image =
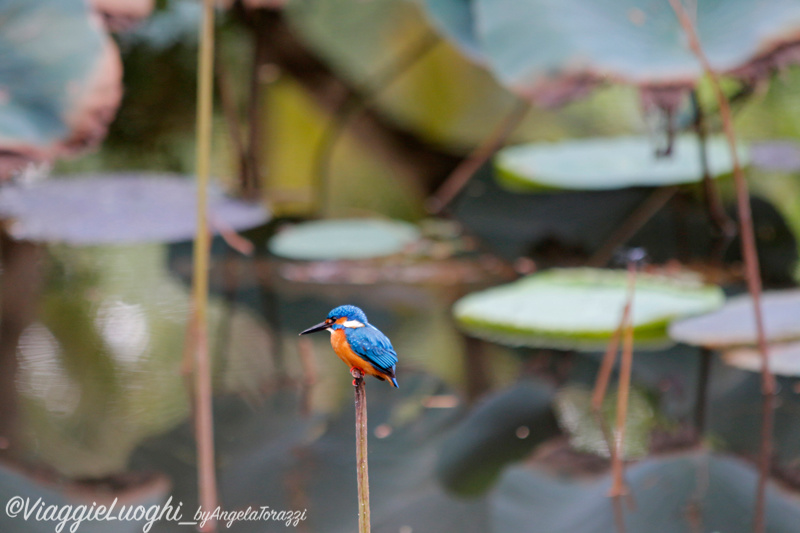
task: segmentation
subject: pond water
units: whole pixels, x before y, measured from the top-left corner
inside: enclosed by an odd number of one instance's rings
[[[210,329],[214,376],[214,406],[220,503],[226,511],[268,508],[287,513],[231,523],[231,532],[285,531],[290,511],[297,511],[296,531],[349,532],[357,527],[352,389],[347,368],[334,356],[325,333],[299,339],[296,333],[322,320],[331,308],[343,303],[357,304],[392,339],[399,355],[397,390],[375,380],[368,380],[370,471],[373,532],[608,531],[613,527],[612,507],[605,495],[610,482],[606,458],[569,449],[555,415],[563,416],[565,398],[554,399],[557,389],[588,390],[596,375],[601,354],[503,347],[463,336],[454,326],[450,308],[457,297],[509,277],[496,272],[470,283],[440,275],[435,282],[319,282],[314,276],[335,280],[337,265],[319,271],[266,255],[268,227],[247,234],[258,245],[255,256],[247,259],[214,240]],[[169,498],[190,522],[198,506],[195,450],[184,353],[190,307],[189,282],[192,243],[84,247],[4,243],[4,281],[10,303],[28,302],[28,307],[4,308],[6,315],[2,412],[7,457],[0,468],[0,491],[57,504],[153,505]],[[681,345],[635,354],[634,393],[641,413],[638,449],[671,450],[632,465],[629,479],[637,494],[637,509],[629,514],[632,524],[677,512],[660,531],[682,531],[688,520],[681,510],[692,503],[704,507],[703,524],[734,532],[749,516],[755,470],[743,458],[757,451],[761,413],[758,376],[712,360],[705,447],[699,448],[690,431],[696,409],[700,349]],[[641,199],[642,191],[564,195],[503,196],[483,175],[459,206],[460,214],[500,257],[511,260],[531,249],[542,251],[543,263],[585,257],[601,239],[578,234],[569,209],[576,209],[587,232],[609,232],[608,213]],[[796,260],[796,218],[765,200],[755,206],[768,285],[792,284]],[[695,240],[691,228],[704,223],[691,199],[671,204],[634,238],[657,258],[688,245],[687,255],[699,257],[705,244]],[[776,455],[787,480],[800,457],[800,389],[793,378],[780,378]],[[775,487],[769,494],[775,531],[789,531],[800,517],[800,508]],[[1,531],[51,531],[55,524],[0,515]],[[144,520],[116,523],[84,522],[79,531],[142,531]],[[512,219],[522,210],[532,214],[524,230],[499,216],[492,224],[487,210],[499,208]],[[797,184],[792,177],[775,177],[761,189],[778,197]],[[192,527],[165,518],[152,525],[153,532],[185,531]],[[688,230],[675,228],[675,212],[689,205]],[[711,482],[703,487],[696,472],[706,472]],[[742,501],[738,511],[730,513],[730,498]],[[15,257],[25,265],[14,269]]]

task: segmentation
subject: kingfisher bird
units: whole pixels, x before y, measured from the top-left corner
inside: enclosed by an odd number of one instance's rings
[[[369,374],[383,381],[388,380],[395,387],[399,387],[395,375],[395,368],[398,361],[397,355],[389,338],[374,326],[369,323],[365,314],[360,308],[352,305],[342,305],[331,310],[324,321],[303,331],[300,335],[326,330],[331,333],[331,344],[337,356],[353,369],[358,369],[363,374]]]

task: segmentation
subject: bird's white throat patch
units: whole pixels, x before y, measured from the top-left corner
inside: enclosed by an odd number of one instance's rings
[[[350,328],[356,328],[365,327],[365,324],[357,320],[349,320],[345,321],[342,325],[345,327]]]

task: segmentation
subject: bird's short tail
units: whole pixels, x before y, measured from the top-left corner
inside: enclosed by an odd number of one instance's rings
[[[399,388],[399,386],[397,382],[396,378],[392,377],[391,380],[392,383],[395,388]]]

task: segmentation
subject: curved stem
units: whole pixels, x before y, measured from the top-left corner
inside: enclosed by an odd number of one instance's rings
[[[689,40],[689,46],[700,62],[710,81],[717,101],[725,135],[729,144],[733,162],[740,230],[748,289],[753,301],[753,309],[757,335],[757,342],[761,356],[762,393],[764,398],[759,469],[754,518],[754,532],[761,533],[766,531],[765,497],[772,452],[772,431],[774,420],[775,379],[770,370],[768,349],[764,327],[760,298],[761,290],[760,272],[748,188],[739,159],[732,122],[730,107],[720,86],[718,78],[703,51],[693,23],[683,6],[679,0],[669,0]]]
[[[429,212],[439,215],[451,203],[482,165],[495,154],[525,117],[530,106],[529,102],[522,100],[518,100],[510,111],[480,145],[452,171],[444,182],[428,200],[427,205]]]

